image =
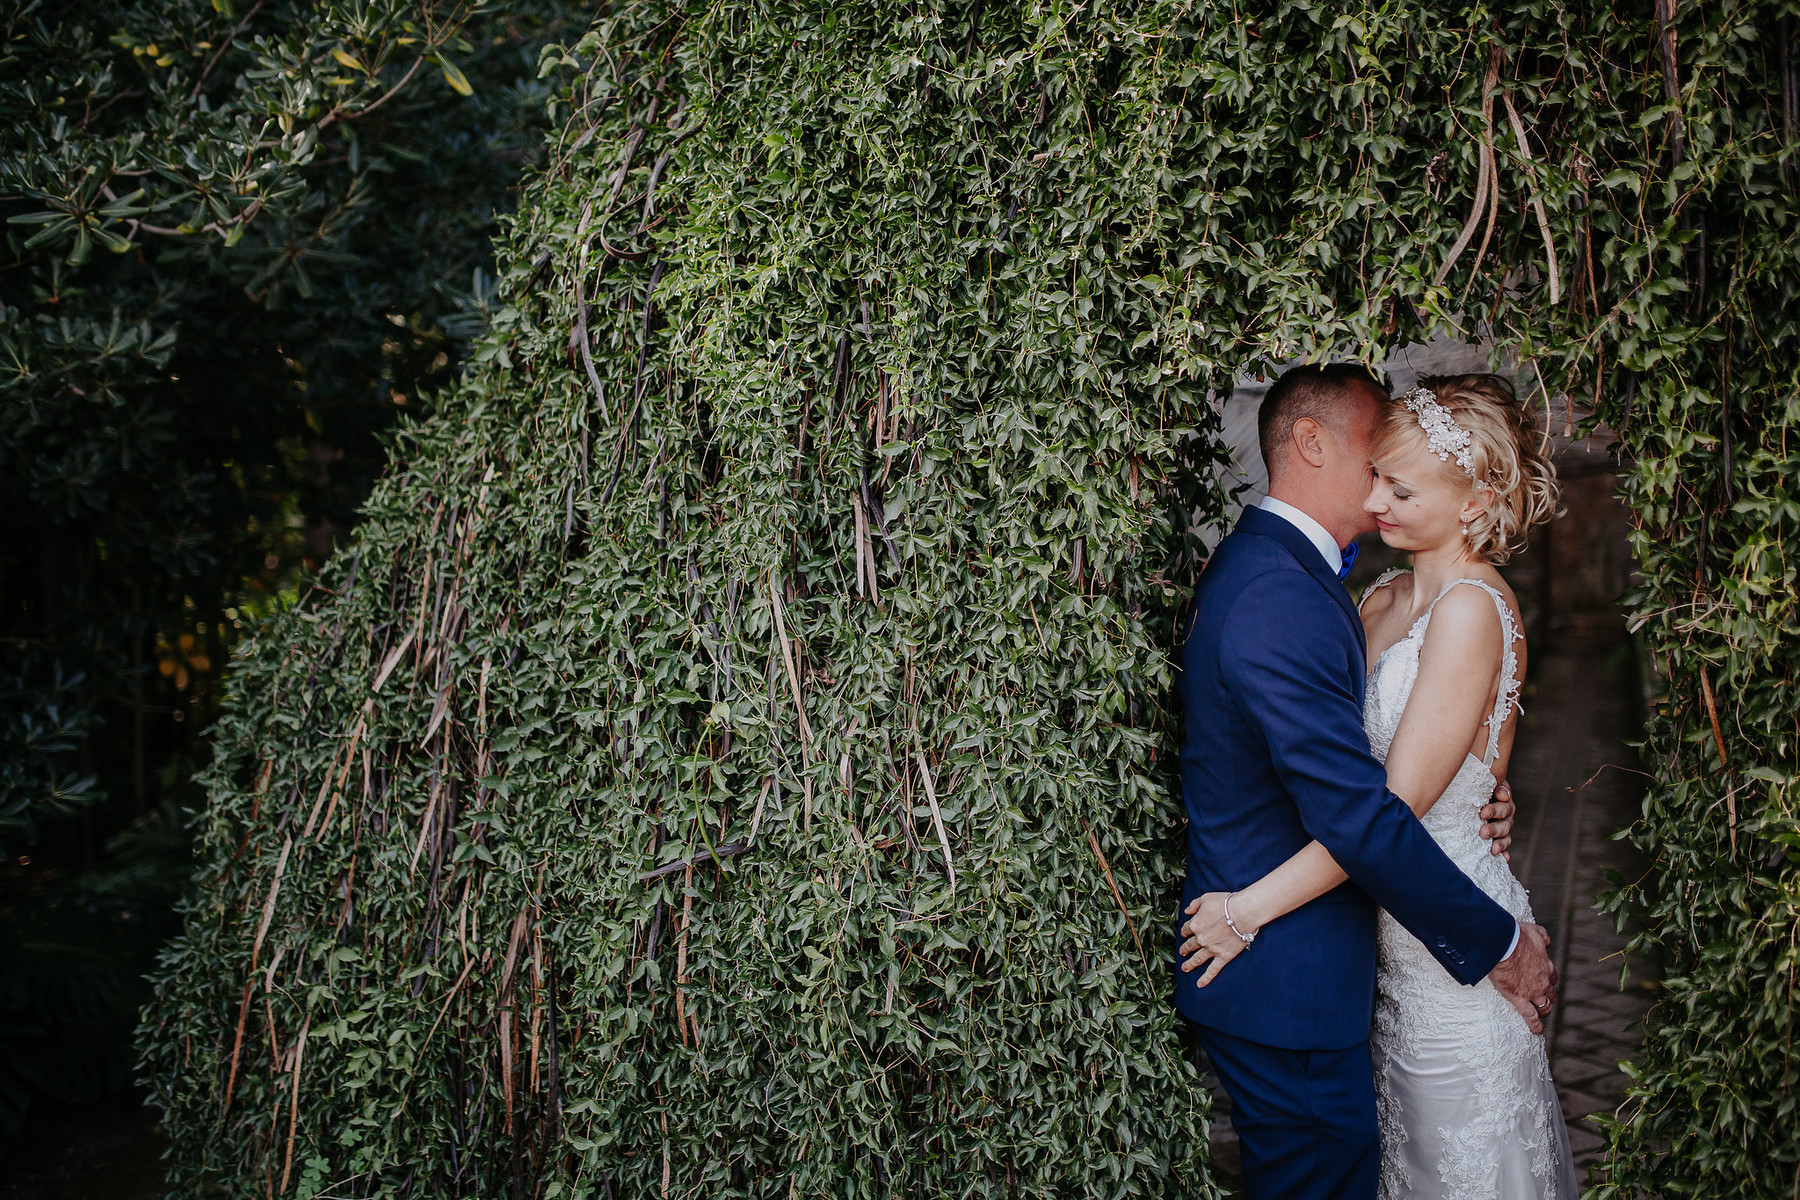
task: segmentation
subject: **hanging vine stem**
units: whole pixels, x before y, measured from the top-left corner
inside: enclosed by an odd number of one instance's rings
[[[1698,671],[1706,710],[1711,726],[1713,737],[1720,761],[1721,772],[1729,775],[1730,765],[1714,695],[1708,672],[1702,665]],[[1737,814],[1735,798],[1735,788],[1728,787],[1726,794],[1730,848],[1734,858],[1737,850]]]
[[[1485,220],[1486,228],[1471,275],[1471,285],[1484,255],[1498,207],[1497,171],[1492,142],[1492,123],[1495,91],[1498,83],[1502,54],[1500,47],[1496,44],[1490,47],[1489,62],[1482,89],[1482,127],[1478,144],[1478,176],[1469,214],[1450,250],[1434,276],[1434,283],[1441,285],[1449,276],[1459,258]]]
[[[780,650],[796,711],[798,725],[802,741],[801,748],[804,762],[810,763],[812,732],[808,721],[800,678],[786,630],[780,587],[772,572],[767,579],[767,589],[770,600],[773,632]]]
[[[1561,294],[1560,277],[1555,241],[1552,234],[1546,206],[1537,179],[1536,164],[1531,152],[1525,126],[1512,102],[1510,91],[1502,91],[1501,97],[1522,156],[1530,169],[1531,185],[1529,202],[1535,214],[1545,250],[1549,289],[1549,300],[1552,305],[1560,303]]]
[[[921,783],[925,793],[944,860],[948,879],[949,890],[954,894],[957,886],[957,876],[950,844],[938,800],[932,773],[922,751],[915,748],[914,754],[920,774]]]
[[[577,228],[576,240],[578,245],[577,268],[575,279],[575,322],[570,341],[577,349],[590,386],[597,402],[602,420],[610,422],[610,411],[605,399],[604,388],[593,359],[588,323],[588,306],[585,293],[585,279],[588,267],[588,246],[586,231],[593,210],[591,203],[584,206]],[[586,468],[586,426],[584,421],[582,448],[584,473]],[[612,261],[611,255],[601,263],[601,275],[603,279],[606,263]]]
[[[625,464],[627,443],[632,434],[646,389],[644,382],[649,350],[649,336],[655,315],[654,294],[663,274],[665,261],[659,259],[653,268],[646,290],[643,311],[641,336],[633,383],[633,402],[622,423],[618,440],[615,447],[609,481],[598,502],[603,506],[610,499],[619,481]]]

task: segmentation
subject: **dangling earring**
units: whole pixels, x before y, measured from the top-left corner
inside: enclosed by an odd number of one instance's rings
[[[1469,534],[1468,522],[1464,521],[1461,526],[1461,530],[1462,536],[1466,539]]]

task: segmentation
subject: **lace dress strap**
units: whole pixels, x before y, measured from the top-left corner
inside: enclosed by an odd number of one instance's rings
[[[1408,572],[1403,568],[1390,568],[1380,575],[1366,587],[1358,603],[1358,612],[1362,607],[1375,592]]]
[[[1482,764],[1491,768],[1497,755],[1502,728],[1513,709],[1523,710],[1518,700],[1523,682],[1517,677],[1517,656],[1513,645],[1523,637],[1504,597],[1498,590],[1483,580],[1472,578],[1462,578],[1451,581],[1433,602],[1426,616],[1451,589],[1461,584],[1473,585],[1487,592],[1495,604],[1501,621],[1503,634],[1502,676],[1493,712],[1484,722],[1490,729],[1488,747]]]

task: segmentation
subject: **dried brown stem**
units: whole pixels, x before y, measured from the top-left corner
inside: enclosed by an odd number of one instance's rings
[[[1147,966],[1149,961],[1144,952],[1141,941],[1110,867],[1101,849],[1097,837],[1084,820],[1084,828],[1087,832],[1090,846],[1098,861],[1117,905],[1123,915],[1140,957],[1145,959]]]
[[[301,1074],[304,1052],[310,1027],[310,1014],[303,1023],[295,1049],[291,1085],[288,1099],[289,1105],[289,1118],[283,1169],[278,1194],[286,1195],[290,1178],[294,1144],[296,1136]]]
[[[1483,130],[1478,151],[1478,179],[1469,214],[1450,252],[1434,276],[1434,283],[1443,284],[1480,225],[1484,214],[1497,206],[1497,187],[1493,178],[1494,166],[1491,143],[1494,89],[1498,80],[1501,53],[1497,45],[1490,49],[1489,67],[1483,86]],[[1489,204],[1489,189],[1494,188],[1494,202]],[[1488,240],[1484,237],[1482,245],[1484,251]]]
[[[1719,757],[1722,772],[1729,773],[1729,763],[1713,691],[1706,669],[1702,666],[1699,671],[1703,697]],[[1735,856],[1737,815],[1735,800],[1735,790],[1728,786],[1726,798],[1728,814],[1728,835],[1731,853]]]
[[[1529,202],[1536,216],[1546,253],[1549,284],[1550,303],[1554,305],[1560,302],[1560,275],[1556,251],[1545,204],[1536,183],[1535,161],[1531,153],[1525,127],[1508,93],[1503,93],[1501,97],[1522,156],[1532,167],[1532,186],[1529,196]]]
[[[747,844],[733,842],[720,845],[715,849],[703,848],[692,858],[668,863],[640,875],[640,883],[647,884],[659,879],[711,861],[722,861],[748,852],[751,847]],[[767,785],[763,793],[767,795]]]
[[[800,679],[792,648],[788,641],[779,586],[773,574],[768,577],[768,585],[775,636],[780,648],[797,713],[802,742],[803,761],[810,762],[810,746],[812,734],[806,714]]]
[[[922,784],[926,793],[935,828],[946,864],[950,889],[954,893],[956,886],[956,874],[951,849],[942,817],[931,772],[922,752],[915,750],[915,757],[920,770]]]

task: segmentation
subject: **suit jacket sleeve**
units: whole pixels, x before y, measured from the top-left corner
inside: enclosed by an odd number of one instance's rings
[[[1348,619],[1310,576],[1274,571],[1249,583],[1222,629],[1221,664],[1236,700],[1265,739],[1267,752],[1307,831],[1328,850],[1347,875],[1428,949],[1457,981],[1472,985],[1485,977],[1508,951],[1516,929],[1515,918],[1478,888],[1444,853],[1403,801],[1387,789],[1385,769],[1371,754],[1352,684],[1358,661],[1350,652]]]

